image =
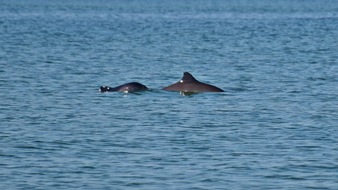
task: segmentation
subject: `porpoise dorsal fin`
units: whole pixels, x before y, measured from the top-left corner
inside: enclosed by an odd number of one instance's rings
[[[198,82],[198,80],[197,80],[188,72],[184,72],[183,76],[180,82],[182,83],[183,82]]]

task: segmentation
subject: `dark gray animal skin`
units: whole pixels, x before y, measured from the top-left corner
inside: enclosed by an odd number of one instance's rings
[[[136,82],[130,82],[116,87],[102,86],[101,86],[99,90],[102,92],[133,92],[149,90],[146,86],[140,83]]]
[[[182,79],[176,83],[175,83],[164,88],[163,89],[163,90],[172,91],[189,92],[193,93],[204,92],[224,92],[223,90],[215,86],[208,84],[200,82],[193,77],[190,73],[186,72],[184,72]]]

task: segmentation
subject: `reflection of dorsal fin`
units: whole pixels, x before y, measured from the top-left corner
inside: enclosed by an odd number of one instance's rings
[[[181,82],[199,82],[188,72],[184,72],[184,74],[181,80]]]

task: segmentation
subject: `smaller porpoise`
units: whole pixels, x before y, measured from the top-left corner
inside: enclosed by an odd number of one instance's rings
[[[99,90],[102,92],[127,92],[125,93],[133,92],[149,90],[146,86],[140,83],[136,82],[130,82],[116,87],[102,86],[101,86]]]
[[[184,93],[186,92],[190,93],[207,92],[224,92],[223,90],[215,86],[200,82],[193,77],[190,73],[186,72],[184,72],[182,79],[176,83],[175,83],[164,88],[163,89],[163,90],[170,91],[179,91]]]

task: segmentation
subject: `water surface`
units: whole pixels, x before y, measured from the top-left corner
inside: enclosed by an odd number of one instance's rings
[[[0,140],[0,189],[298,189],[336,189],[338,185],[338,113],[338,65],[337,61],[338,55],[338,2],[329,0],[264,1],[156,1],[152,0],[136,1],[105,0],[85,1],[64,1],[15,0],[0,3],[0,119],[1,123]],[[186,70],[191,73],[199,80],[225,89],[225,93],[203,93],[186,96],[173,92],[165,92],[160,89],[178,81]],[[152,91],[133,94],[113,93],[99,93],[98,88],[102,85],[116,86],[130,81],[138,81],[148,86]]]

